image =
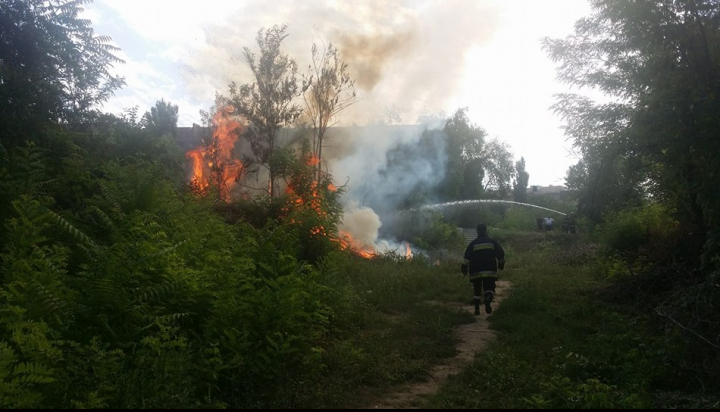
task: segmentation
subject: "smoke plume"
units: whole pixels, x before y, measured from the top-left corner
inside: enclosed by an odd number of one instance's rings
[[[260,27],[289,24],[289,36],[283,43],[284,50],[298,62],[300,72],[304,73],[309,63],[311,45],[331,42],[338,47],[356,82],[363,99],[340,118],[342,124],[362,124],[385,108],[393,105],[405,114],[403,122],[414,122],[420,113],[447,110],[445,106],[458,90],[458,86],[465,76],[465,58],[470,50],[485,43],[492,37],[498,12],[489,0],[414,0],[401,2],[393,0],[369,0],[361,2],[310,0],[279,0],[272,2],[249,2],[245,9],[233,15],[218,17],[217,23],[205,28],[204,47],[177,57],[181,62],[188,90],[198,100],[211,100],[216,90],[224,94],[231,80],[240,84],[253,81],[242,54],[243,47],[256,48],[255,37]]]
[[[342,58],[352,69],[357,86],[365,93],[370,93],[381,80],[387,65],[394,59],[400,59],[408,55],[416,40],[415,32],[401,32],[387,37],[379,34],[367,36],[339,34],[339,48],[342,52]]]
[[[342,222],[337,229],[352,234],[353,238],[364,246],[375,247],[380,228],[382,224],[378,215],[371,209],[366,207],[360,208],[353,206],[346,209]]]

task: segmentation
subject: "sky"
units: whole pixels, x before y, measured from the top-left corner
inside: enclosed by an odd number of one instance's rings
[[[308,65],[311,43],[333,43],[339,48],[355,79],[362,100],[339,119],[341,125],[362,124],[392,108],[401,114],[403,123],[414,123],[421,114],[444,112],[450,114],[460,107],[467,107],[470,120],[510,146],[516,158],[525,157],[531,185],[563,185],[567,168],[578,161],[561,129],[562,119],[550,110],[557,93],[578,92],[556,81],[555,65],[541,48],[542,37],[561,38],[572,33],[574,23],[591,12],[585,0],[258,0],[97,0],[86,6],[86,17],[92,20],[97,34],[109,35],[122,50],[118,55],[127,63],[114,67],[115,73],[125,77],[127,86],[104,106],[105,111],[116,113],[135,106],[143,113],[162,97],[180,107],[179,127],[200,123],[200,110],[209,110],[216,93],[225,93],[230,82],[247,83],[251,77],[241,54],[243,47],[255,48],[255,37],[259,28],[287,24],[289,36],[283,43],[285,50],[296,59],[301,70]]]

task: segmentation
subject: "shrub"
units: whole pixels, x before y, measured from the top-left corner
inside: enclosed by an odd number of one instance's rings
[[[411,243],[418,246],[423,249],[428,250],[448,249],[452,250],[461,246],[464,240],[460,234],[456,226],[446,221],[440,213],[434,213],[426,226],[414,237],[410,239]]]
[[[611,250],[632,258],[636,257],[643,252],[651,252],[660,248],[666,250],[672,245],[678,226],[678,222],[671,218],[672,212],[658,204],[650,204],[645,206],[623,210],[606,216],[604,223],[598,228],[597,233],[600,240],[609,246]]]

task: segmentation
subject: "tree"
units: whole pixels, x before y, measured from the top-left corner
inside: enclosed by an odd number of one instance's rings
[[[463,172],[463,184],[461,192],[461,199],[466,200],[476,200],[481,198],[484,191],[483,182],[485,175],[482,159],[476,158],[467,160]]]
[[[582,189],[609,196],[603,203],[610,204],[628,194],[609,190],[619,178],[623,187],[650,181],[654,198],[671,203],[688,232],[707,234],[709,240],[720,231],[720,195],[716,183],[720,178],[720,119],[717,115],[720,110],[720,4],[714,0],[672,0],[649,1],[593,0],[593,16],[577,22],[574,35],[562,40],[544,39],[544,47],[559,65],[559,78],[569,84],[597,89],[615,99],[612,103],[600,104],[572,95],[562,95],[555,108],[568,122],[567,133],[583,155],[588,180]]]
[[[332,123],[337,115],[355,103],[359,100],[355,90],[354,83],[347,70],[347,64],[341,61],[338,50],[330,43],[324,50],[320,51],[315,43],[311,46],[312,62],[308,69],[309,73],[304,77],[302,91],[305,104],[305,115],[313,128],[312,143],[313,162],[317,162],[317,172],[319,181],[322,168],[322,155],[323,143],[327,129],[336,123]]]
[[[89,20],[78,18],[83,10],[81,5],[90,1],[54,0],[5,0],[0,3],[0,96],[0,116],[3,122],[3,139],[17,144],[29,136],[36,138],[47,124],[62,122],[76,124],[88,119],[97,105],[106,101],[125,82],[122,78],[112,75],[109,71],[112,65],[123,62],[113,54],[119,50],[110,44],[111,40],[108,36],[96,36]]]
[[[152,109],[144,114],[143,121],[146,129],[155,136],[160,136],[168,134],[175,136],[177,131],[178,113],[178,106],[165,101],[163,99],[156,102],[155,106],[151,108]]]
[[[523,156],[520,161],[516,162],[515,166],[516,170],[515,177],[515,181],[513,189],[514,200],[518,202],[523,202],[523,203],[527,201],[527,190],[529,179],[529,175],[526,170],[526,163]]]
[[[481,157],[483,162],[485,173],[485,190],[494,189],[501,198],[509,193],[512,180],[515,174],[513,163],[513,157],[508,144],[497,139],[493,139],[484,146]]]
[[[568,169],[566,180],[566,184],[569,189],[575,192],[578,200],[578,211],[596,222],[600,222],[606,213],[640,205],[644,197],[641,182],[638,174],[633,173],[634,167],[630,165],[632,160],[619,156],[612,156],[608,154],[601,154],[580,161]]]
[[[501,197],[510,191],[511,182],[514,175],[513,158],[508,145],[496,139],[486,142],[487,133],[480,127],[471,123],[467,115],[467,108],[457,110],[447,121],[443,130],[446,136],[446,142],[445,149],[447,157],[444,180],[438,190],[438,197],[444,201],[480,199],[485,191],[492,189],[498,191]]]
[[[482,159],[486,133],[483,129],[471,123],[467,115],[467,108],[457,110],[446,122],[444,130],[447,142],[445,148],[447,155],[447,163],[444,182],[441,186],[442,200],[449,201],[463,199],[475,199],[479,198],[483,190],[482,182],[485,175],[484,169],[485,165]]]
[[[281,42],[287,37],[287,26],[278,27],[277,25],[268,30],[260,29],[256,38],[260,53],[258,56],[246,47],[243,54],[254,76],[255,82],[239,86],[232,82],[229,88],[230,96],[229,103],[235,107],[237,113],[247,118],[251,124],[246,135],[258,163],[269,170],[270,197],[275,197],[276,189],[277,170],[273,165],[278,133],[282,127],[292,124],[302,113],[302,108],[292,102],[300,95],[296,62],[280,50]]]

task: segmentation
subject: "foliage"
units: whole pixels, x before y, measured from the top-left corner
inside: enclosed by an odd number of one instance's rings
[[[339,247],[337,226],[342,217],[343,210],[339,200],[344,190],[334,188],[330,176],[324,173],[319,174],[319,181],[313,155],[306,144],[299,159],[292,155],[289,164],[287,197],[281,201],[287,202],[280,217],[283,222],[293,228],[303,248],[298,255],[303,261],[316,262],[327,256],[332,251]]]
[[[155,106],[143,116],[144,125],[152,135],[161,136],[167,134],[175,136],[177,131],[178,113],[178,106],[173,104],[162,99],[162,100],[156,102]]]
[[[501,222],[498,223],[498,227],[508,230],[529,231],[533,230],[537,227],[535,214],[537,213],[533,210],[528,208],[517,206],[511,206],[505,213]]]
[[[676,246],[678,223],[671,218],[672,212],[660,205],[652,204],[639,208],[626,209],[612,214],[606,217],[603,224],[597,228],[598,238],[614,252],[620,253],[628,257],[642,255],[646,255],[651,252],[660,254],[655,257],[659,259],[671,252]]]
[[[516,162],[515,167],[515,180],[513,188],[513,197],[515,201],[523,203],[527,202],[527,190],[529,179],[529,174],[524,167],[526,166],[524,157],[521,157],[520,161]]]
[[[718,402],[717,375],[710,366],[706,369],[688,346],[686,333],[677,333],[656,322],[654,313],[636,310],[626,305],[611,305],[598,299],[597,294],[610,284],[597,282],[593,266],[586,259],[576,260],[570,267],[566,258],[559,262],[557,257],[575,249],[587,255],[586,238],[564,234],[503,232],[498,238],[508,250],[509,257],[504,276],[513,282],[513,290],[490,320],[494,329],[501,333],[496,341],[480,354],[469,368],[455,377],[425,406],[459,409],[464,408],[675,408],[690,405],[712,409]],[[716,356],[702,350],[704,362],[715,362]]]
[[[281,43],[287,36],[287,26],[274,26],[267,30],[263,29],[259,30],[256,39],[260,52],[259,57],[246,46],[243,55],[254,76],[255,82],[239,86],[233,82],[229,87],[229,102],[235,109],[237,113],[245,117],[251,124],[245,136],[250,143],[257,163],[268,168],[270,175],[270,194],[272,198],[278,194],[276,186],[276,171],[272,164],[279,130],[284,126],[292,124],[302,113],[302,108],[292,102],[301,94],[297,77],[297,67],[296,62],[281,51]]]
[[[502,198],[509,193],[514,171],[511,154],[507,145],[496,139],[486,142],[486,132],[481,128],[471,123],[467,115],[467,109],[459,109],[453,116],[445,120],[442,130],[427,128],[423,131],[417,142],[403,142],[395,144],[386,154],[386,165],[381,171],[381,176],[398,176],[401,185],[405,176],[412,176],[413,181],[418,181],[409,193],[395,193],[382,201],[396,206],[400,209],[408,209],[432,203],[479,199],[490,196]],[[377,205],[377,209],[382,209],[383,205]]]
[[[0,116],[3,120],[4,130],[3,140],[12,146],[22,145],[29,136],[40,140],[45,128],[58,121],[76,124],[91,117],[94,108],[108,99],[114,91],[124,84],[123,79],[110,74],[109,69],[115,64],[123,62],[114,55],[119,50],[111,44],[110,37],[94,34],[90,21],[80,18],[83,4],[90,1],[64,0],[10,0],[0,3],[0,27],[4,28],[0,34]]]
[[[129,185],[131,177],[125,169],[116,180],[105,181],[106,193],[99,189],[83,211],[62,216],[47,209],[52,204],[24,197],[13,203],[16,216],[6,223],[8,234],[4,252],[0,255],[4,313],[14,314],[4,319],[6,331],[16,331],[2,337],[19,356],[9,364],[34,362],[27,394],[35,394],[30,407],[70,405],[92,395],[96,401],[119,407],[206,406],[237,403],[249,396],[262,398],[269,383],[295,379],[294,368],[308,372],[314,346],[327,331],[329,309],[318,300],[323,288],[313,281],[318,272],[294,259],[297,250],[291,236],[281,230],[256,232],[247,226],[227,227],[219,218],[177,197],[167,186],[153,184],[152,175],[145,176],[150,180]],[[84,358],[89,367],[103,358],[70,357],[60,342],[68,342],[85,352],[94,337],[122,357],[115,367],[126,372],[75,388],[65,400],[57,395],[72,380],[61,374],[70,372]],[[44,358],[22,348],[18,332],[25,330],[48,342],[32,343]],[[163,376],[177,376],[176,380],[162,383]],[[268,371],[287,371],[269,376]],[[214,401],[223,393],[223,403]],[[18,377],[26,373],[15,368]],[[14,405],[9,399],[3,406]]]
[[[675,210],[681,225],[689,229],[683,236],[698,232],[708,240],[719,228],[720,197],[715,186],[720,170],[720,145],[715,137],[720,129],[717,115],[720,38],[718,34],[720,7],[716,1],[700,0],[627,2],[619,0],[597,0],[592,2],[593,14],[576,25],[575,34],[563,40],[544,40],[544,46],[554,60],[560,63],[559,77],[567,83],[597,89],[614,99],[609,103],[600,104],[572,95],[561,96],[556,108],[568,121],[567,133],[583,156],[583,165],[572,170],[573,185],[581,188],[583,208],[597,221],[607,209],[614,210],[632,203],[639,187]],[[712,242],[707,242],[706,257],[716,254]],[[696,252],[689,257],[698,260],[700,253]]]
[[[440,249],[451,250],[458,250],[462,248],[462,244],[464,240],[458,231],[456,226],[450,223],[439,213],[432,213],[430,219],[424,227],[416,228],[416,233],[407,238],[413,244],[425,250],[431,251]]]
[[[493,189],[499,198],[503,198],[510,193],[511,183],[515,174],[514,166],[512,161],[513,157],[508,144],[497,139],[493,139],[485,145],[482,158],[486,176],[484,190]]]
[[[326,389],[333,386],[348,394],[358,393],[360,384],[381,386],[421,377],[433,362],[453,354],[452,326],[468,318],[423,305],[416,295],[456,294],[467,286],[452,270],[441,276],[421,258],[412,261],[390,256],[367,262],[345,253],[312,267],[296,258],[311,252],[305,227],[290,220],[313,209],[296,208],[282,223],[253,227],[241,222],[231,225],[213,211],[211,199],[182,195],[162,172],[162,164],[130,155],[118,159],[69,165],[92,170],[77,182],[87,197],[70,208],[61,208],[53,198],[64,190],[64,184],[36,192],[31,184],[12,201],[12,210],[5,221],[0,266],[0,403],[3,407],[196,408],[315,405],[347,405],[349,400]],[[400,327],[373,321],[378,307],[407,312],[413,321]],[[300,161],[292,175],[305,177],[292,183],[300,195],[313,190],[314,168]],[[19,149],[8,154],[10,165],[36,161],[41,171],[54,153],[39,152],[32,161]],[[363,339],[357,330],[396,330],[385,338]],[[443,322],[427,321],[439,316]]]
[[[467,109],[459,109],[446,122],[443,130],[446,137],[445,150],[447,154],[447,165],[445,169],[444,181],[439,185],[440,201],[447,201],[480,198],[483,188],[482,183],[485,176],[485,164],[481,161],[487,133],[483,129],[470,123],[467,113]]]
[[[322,151],[327,128],[333,125],[332,122],[336,116],[359,100],[355,90],[354,81],[350,76],[347,64],[341,61],[339,51],[330,43],[321,52],[314,43],[311,50],[312,62],[308,69],[308,74],[303,77],[302,91],[305,108],[304,114],[313,128],[312,143],[312,152],[317,162],[318,178],[322,172]]]

